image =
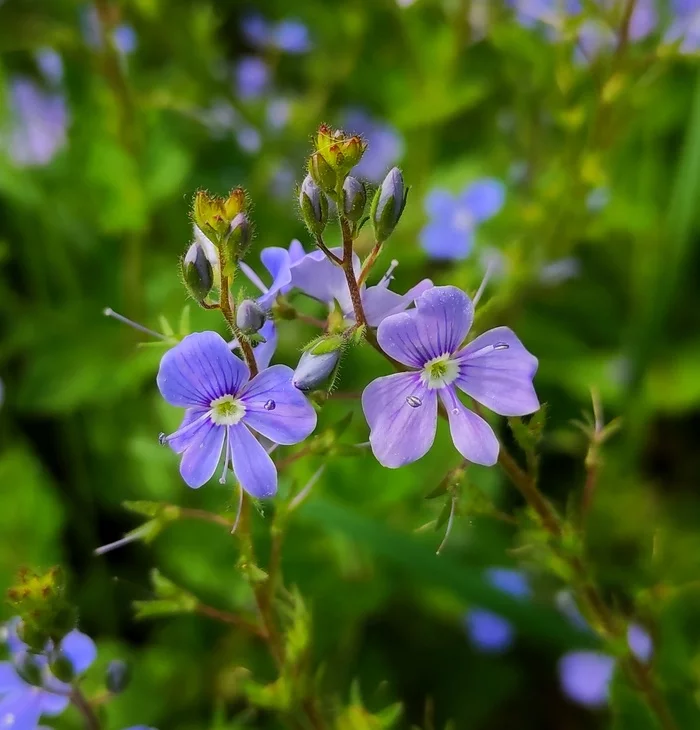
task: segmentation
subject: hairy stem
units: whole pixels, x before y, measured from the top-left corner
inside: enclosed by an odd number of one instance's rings
[[[239,627],[254,635],[266,640],[268,639],[268,635],[265,629],[242,616],[218,609],[208,605],[199,603],[196,608],[196,613],[224,623]]]
[[[317,235],[315,239],[316,244],[324,253],[330,260],[339,266],[342,266],[343,260],[330,250],[325,243],[321,235]]]
[[[249,369],[251,379],[258,374],[258,368],[255,359],[252,346],[246,337],[236,323],[234,307],[231,300],[230,291],[230,281],[228,276],[223,273],[225,266],[225,260],[221,257],[220,265],[221,269],[220,282],[220,298],[219,307],[233,334],[237,340],[244,359]]]
[[[89,730],[101,730],[102,725],[98,717],[93,708],[77,685],[72,688],[70,696],[70,700],[82,716],[85,722],[85,727]]]
[[[340,220],[343,242],[343,255],[342,266],[348,286],[350,294],[356,321],[359,326],[367,326],[367,320],[365,315],[359,286],[353,268],[353,242],[352,233],[348,221],[340,215]]]
[[[382,249],[382,243],[376,242],[370,253],[363,263],[361,271],[358,280],[358,285],[360,286],[365,282],[375,263]]]

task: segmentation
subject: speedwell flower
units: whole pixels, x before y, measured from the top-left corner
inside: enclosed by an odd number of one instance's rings
[[[256,498],[270,497],[277,491],[277,471],[270,457],[251,430],[278,444],[289,445],[300,442],[312,433],[316,424],[316,413],[304,396],[292,384],[293,371],[289,367],[277,365],[264,370],[252,379],[247,366],[233,354],[221,336],[213,332],[200,332],[189,335],[163,356],[157,378],[158,387],[166,401],[172,405],[186,408],[185,417],[179,430],[169,436],[162,436],[161,440],[182,456],[180,471],[185,482],[192,488],[199,488],[213,476],[223,452],[225,456],[221,482],[225,482],[229,464],[243,489]]]
[[[354,319],[354,313],[350,293],[344,273],[341,268],[330,261],[322,251],[318,250],[308,254],[292,267],[292,284],[310,297],[318,300],[332,307],[336,301],[345,318]],[[433,282],[426,278],[402,295],[389,290],[393,270],[399,263],[393,262],[389,270],[376,286],[367,287],[363,284],[360,288],[361,297],[365,314],[369,325],[375,327],[385,318],[392,314],[401,312],[411,305],[414,299],[431,287]],[[362,269],[359,257],[353,253],[353,267],[356,278]],[[343,256],[342,248],[336,248],[331,251],[338,256]]]
[[[56,716],[62,713],[69,704],[70,686],[54,677],[48,667],[49,661],[46,655],[29,653],[25,644],[17,637],[16,629],[19,619],[15,619],[6,626],[5,642],[11,655],[11,660],[0,662],[0,727],[10,730],[35,730],[42,715]],[[84,673],[96,658],[96,647],[90,638],[75,629],[65,636],[58,648],[61,656],[68,660],[74,673],[78,675]],[[52,647],[47,645],[46,654],[52,652]]]
[[[473,322],[474,308],[470,298],[454,286],[443,286],[430,288],[417,299],[415,309],[388,317],[380,324],[377,333],[378,342],[384,352],[412,370],[379,378],[368,385],[362,395],[363,409],[370,428],[370,443],[375,456],[385,467],[396,468],[420,459],[433,445],[437,426],[438,396],[445,407],[455,448],[469,461],[488,466],[496,464],[499,448],[498,440],[486,421],[466,408],[457,396],[457,388],[500,415],[520,416],[532,413],[540,407],[532,382],[538,363],[509,328],[500,327],[487,331],[463,347],[462,343]]]

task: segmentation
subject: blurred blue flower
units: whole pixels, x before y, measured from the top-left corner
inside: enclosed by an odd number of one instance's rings
[[[597,212],[603,209],[609,204],[611,197],[611,193],[608,187],[597,187],[590,191],[586,198],[586,206],[589,211],[593,212]]]
[[[37,65],[42,75],[46,81],[54,86],[60,84],[63,78],[64,72],[63,61],[61,55],[51,48],[42,48],[36,52],[35,57]]]
[[[459,260],[467,258],[473,247],[475,230],[478,224],[496,215],[502,208],[505,197],[505,185],[496,179],[486,178],[472,183],[456,196],[443,189],[433,189],[426,198],[425,205],[429,221],[421,232],[420,240],[423,248],[431,258],[445,260]]]
[[[242,28],[244,35],[250,44],[261,49],[272,48],[291,54],[298,54],[306,52],[312,48],[308,30],[304,24],[294,19],[288,19],[275,23],[269,22],[259,14],[254,14],[243,19]]]
[[[464,619],[466,631],[473,646],[480,652],[498,654],[505,652],[512,645],[515,635],[515,631],[511,623],[506,619],[495,613],[478,607],[469,609]],[[516,598],[525,600],[531,596],[531,590],[525,575],[519,571],[501,568],[494,568],[486,571],[486,580],[496,588]]]
[[[56,679],[49,670],[48,654],[53,652],[52,644],[47,646],[44,654],[30,653],[25,644],[19,640],[16,632],[19,620],[15,618],[4,629],[4,642],[10,652],[10,660],[0,662],[0,727],[19,730],[35,730],[42,715],[56,716],[64,711],[69,703],[70,685]],[[69,660],[76,675],[84,673],[96,658],[96,647],[90,638],[75,629],[63,639],[58,648],[59,652]],[[31,683],[25,678],[29,664],[37,675],[37,680]]]
[[[552,262],[543,266],[540,270],[539,275],[540,283],[549,286],[556,286],[577,277],[580,271],[580,262],[575,258],[571,257],[567,257]]]
[[[674,19],[665,37],[666,41],[670,43],[680,42],[679,51],[685,54],[692,54],[700,52],[700,3],[696,0],[672,0],[672,10],[674,14]]]
[[[138,43],[138,37],[133,27],[127,24],[121,24],[113,30],[112,38],[116,48],[124,56],[129,55],[136,50]]]
[[[9,131],[0,138],[13,162],[19,166],[40,166],[48,164],[67,141],[68,112],[65,98],[62,94],[43,91],[33,80],[22,77],[17,77],[10,82],[10,105],[12,120]]]
[[[278,200],[283,200],[292,199],[296,177],[296,172],[287,161],[281,161],[272,174],[269,185],[271,194]]]
[[[350,109],[344,114],[343,127],[350,133],[360,135],[369,145],[359,164],[353,169],[353,175],[377,183],[381,182],[389,169],[396,165],[403,155],[404,145],[402,136],[389,124],[375,119],[360,109]]]
[[[249,154],[253,154],[259,151],[262,145],[262,138],[260,133],[256,128],[244,123],[238,130],[236,134],[236,138],[241,149]]]
[[[284,128],[288,123],[291,113],[291,102],[287,99],[283,97],[274,97],[268,103],[266,113],[267,126],[274,131],[278,131]]]
[[[97,9],[94,5],[90,5],[83,8],[81,15],[81,25],[83,38],[86,44],[91,48],[96,50],[102,48],[102,30],[101,21]],[[124,56],[131,54],[136,49],[138,37],[133,27],[128,24],[123,23],[114,28],[112,32],[112,40],[118,52]]]
[[[250,55],[242,57],[236,66],[235,71],[235,82],[237,93],[242,99],[247,100],[260,98],[268,88],[270,80],[270,73],[268,65],[260,57]]]

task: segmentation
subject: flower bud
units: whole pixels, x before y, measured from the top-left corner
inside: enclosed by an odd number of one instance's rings
[[[311,177],[318,187],[325,192],[334,192],[337,181],[337,177],[335,172],[326,159],[320,152],[314,152],[309,159],[308,170]]]
[[[54,677],[63,682],[69,683],[75,678],[75,670],[71,661],[65,654],[59,653],[50,661],[49,668]]]
[[[367,197],[365,187],[363,183],[354,177],[348,176],[345,180],[343,186],[343,211],[346,218],[353,222],[357,222],[362,218],[364,211]]]
[[[113,660],[107,666],[105,678],[105,684],[108,691],[113,694],[118,694],[124,691],[127,687],[131,678],[131,673],[129,665],[124,660]]]
[[[43,677],[41,665],[36,655],[28,651],[24,651],[14,657],[13,658],[14,667],[18,675],[26,682],[30,685],[38,687],[43,685]]]
[[[184,282],[188,291],[196,301],[201,302],[204,300],[211,290],[213,285],[213,272],[211,264],[207,258],[202,248],[197,242],[193,242],[189,248],[182,261],[181,268]]]
[[[314,181],[311,175],[307,175],[302,184],[299,197],[300,206],[304,221],[312,235],[320,235],[326,227],[328,216],[328,202],[325,195]]]
[[[238,213],[231,222],[227,239],[229,255],[238,258],[242,258],[245,254],[250,244],[252,234],[249,219],[245,213]]]
[[[399,221],[405,207],[407,194],[402,174],[398,168],[394,167],[387,175],[374,197],[371,209],[371,216],[377,241],[381,243],[391,235]]]
[[[338,363],[342,351],[338,349],[331,352],[319,355],[314,355],[309,352],[304,352],[301,357],[293,375],[292,382],[295,387],[301,390],[309,390],[314,388],[326,380]]]
[[[266,318],[265,313],[259,305],[254,300],[245,300],[238,305],[236,313],[236,324],[244,333],[249,334],[257,332],[263,327]]]

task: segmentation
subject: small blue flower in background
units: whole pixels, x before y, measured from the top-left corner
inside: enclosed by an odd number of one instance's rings
[[[676,43],[680,42],[679,51],[685,54],[696,54],[700,52],[700,2],[696,0],[673,0],[672,7],[674,19],[665,37],[667,43]]]
[[[505,198],[505,187],[502,182],[491,178],[485,178],[468,185],[461,193],[456,196],[443,189],[433,189],[426,198],[425,205],[429,220],[420,235],[421,245],[430,258],[443,260],[461,260],[467,258],[471,252],[474,244],[474,235],[478,224],[495,216],[503,206]]]
[[[265,93],[269,86],[270,80],[270,73],[269,68],[265,61],[259,57],[255,56],[244,56],[237,64],[235,70],[236,90],[241,99],[248,100],[260,98]]]
[[[586,198],[586,206],[589,211],[594,212],[599,212],[608,205],[611,199],[611,193],[608,187],[597,187],[590,191]]]
[[[113,41],[118,51],[124,56],[130,55],[136,50],[138,43],[138,37],[133,27],[127,24],[121,24],[113,29]]]
[[[70,685],[56,679],[51,673],[48,667],[49,661],[46,655],[29,653],[26,646],[17,636],[17,627],[20,619],[15,618],[5,626],[3,633],[3,640],[11,655],[10,660],[0,662],[0,727],[18,730],[35,730],[42,715],[56,716],[62,713],[69,704]],[[84,673],[94,661],[96,657],[96,648],[94,643],[87,635],[75,630],[68,633],[59,646],[59,650],[71,663],[76,676]],[[36,668],[40,670],[41,682],[39,686],[30,683],[22,677],[21,666],[30,660]],[[47,646],[46,653],[52,651],[52,646]]]
[[[66,101],[63,94],[43,91],[32,79],[17,77],[10,82],[10,107],[12,119],[9,131],[1,134],[0,139],[11,160],[19,167],[40,166],[47,165],[67,142],[68,112]]]
[[[269,22],[258,13],[247,17],[243,20],[242,29],[245,37],[250,44],[261,49],[272,48],[290,54],[300,54],[308,51],[312,48],[308,30],[305,25],[296,19],[288,19],[275,23]]]
[[[94,5],[89,5],[84,8],[81,14],[81,23],[83,39],[88,46],[93,49],[100,49],[102,45],[102,31],[101,22],[98,11]],[[133,27],[123,22],[112,30],[112,40],[118,52],[125,58],[137,49],[138,37]]]
[[[243,489],[255,498],[271,497],[277,492],[277,472],[274,462],[253,432],[276,444],[290,445],[298,443],[310,435],[316,427],[316,413],[304,396],[292,384],[293,370],[283,365],[275,365],[262,371],[251,380],[247,365],[234,355],[223,338],[215,332],[198,332],[189,335],[166,353],[161,360],[157,381],[161,394],[169,404],[187,409],[180,428],[169,436],[162,435],[160,440],[182,456],[180,472],[187,485],[196,489],[211,479],[224,454],[224,465],[220,482],[225,483],[229,466]]]
[[[480,652],[500,654],[504,652],[512,645],[515,634],[515,630],[510,622],[504,618],[490,611],[476,607],[469,610],[464,619],[466,631],[473,646]],[[529,584],[524,574],[519,571],[501,568],[494,568],[486,571],[486,578],[493,586],[508,594],[520,599],[530,599],[531,592]]]
[[[266,113],[266,119],[268,127],[274,131],[278,131],[284,128],[288,123],[291,113],[291,103],[289,99],[282,97],[274,97],[268,102]]]
[[[354,134],[361,136],[368,144],[368,151],[354,169],[353,175],[377,183],[381,182],[389,169],[396,165],[402,157],[404,149],[403,137],[390,124],[375,119],[360,109],[351,109],[345,113],[343,121],[343,128]]]
[[[37,65],[42,75],[47,82],[55,86],[60,84],[63,79],[64,72],[63,61],[61,55],[51,48],[42,48],[36,52],[35,57]]]

